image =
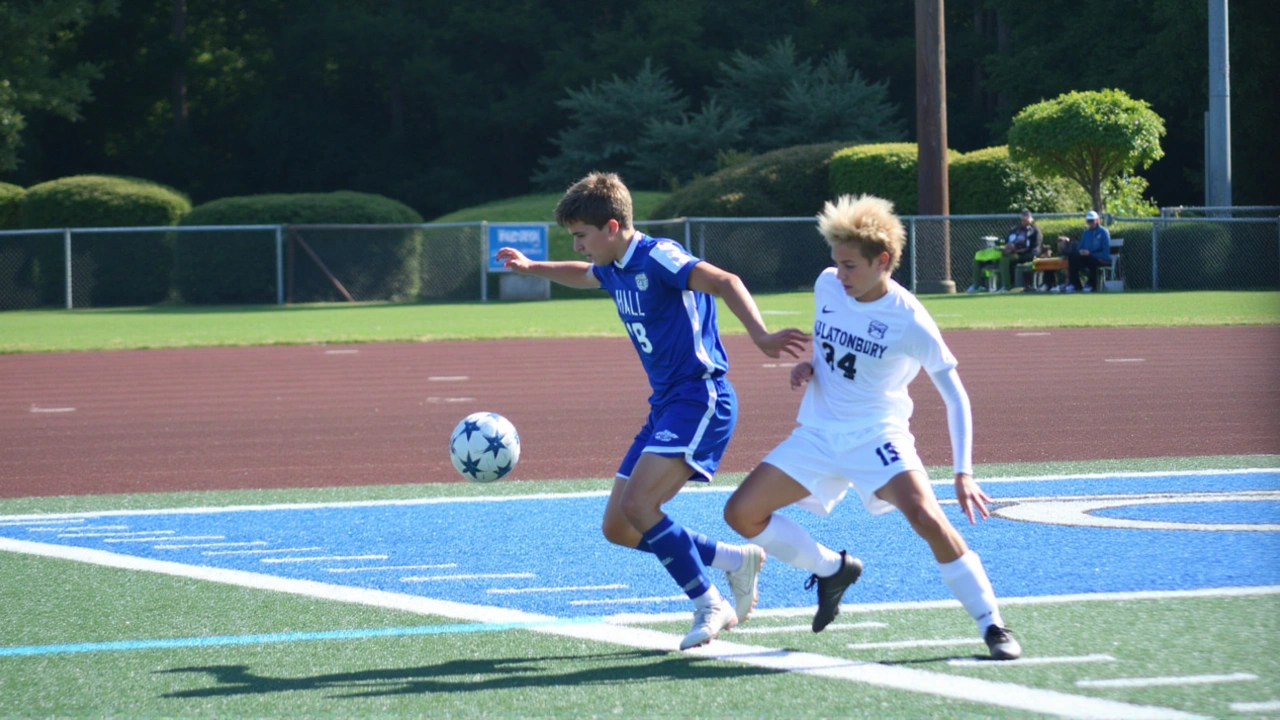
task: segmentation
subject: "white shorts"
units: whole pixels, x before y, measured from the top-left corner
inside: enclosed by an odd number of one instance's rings
[[[916,450],[913,436],[909,431],[888,426],[851,433],[828,432],[800,426],[761,461],[780,469],[809,491],[810,495],[796,505],[820,516],[827,516],[851,486],[856,490],[867,510],[873,514],[882,514],[894,509],[891,504],[875,496],[876,492],[895,476],[905,471],[916,470],[924,472],[924,466]]]

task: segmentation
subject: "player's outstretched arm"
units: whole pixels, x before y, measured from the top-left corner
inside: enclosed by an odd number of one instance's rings
[[[513,248],[505,247],[498,250],[496,257],[504,263],[504,267],[518,273],[539,276],[566,286],[583,289],[589,289],[601,287],[591,270],[590,263],[578,261],[540,262],[530,260],[523,253]]]
[[[955,477],[955,490],[958,503],[968,518],[971,524],[976,524],[975,509],[982,519],[988,518],[990,514],[987,504],[993,501],[978,485],[968,473],[957,473]]]
[[[774,333],[769,332],[751,295],[738,276],[704,261],[694,266],[688,277],[688,288],[724,299],[726,305],[744,326],[747,332],[760,350],[770,357],[777,358],[783,353],[797,358],[805,351],[810,335],[796,328],[787,328]]]

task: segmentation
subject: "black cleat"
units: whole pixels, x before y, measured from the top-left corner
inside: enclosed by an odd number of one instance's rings
[[[1011,660],[1019,658],[1022,653],[1020,645],[1013,637],[1010,630],[996,625],[990,625],[984,636],[984,640],[989,648],[992,660]]]
[[[817,584],[818,608],[813,620],[812,629],[814,633],[821,632],[839,613],[839,605],[847,588],[858,580],[863,568],[862,562],[857,558],[849,556],[846,551],[841,550],[841,567],[834,575],[824,578],[812,574],[803,587],[807,590]]]

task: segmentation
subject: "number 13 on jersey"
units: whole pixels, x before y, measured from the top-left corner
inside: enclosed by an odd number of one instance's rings
[[[624,323],[626,328],[644,353],[652,353],[653,347],[651,342],[647,337],[644,325],[639,322]]]

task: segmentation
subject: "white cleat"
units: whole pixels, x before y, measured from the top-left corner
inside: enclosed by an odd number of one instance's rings
[[[696,609],[691,630],[683,639],[680,644],[680,649],[685,650],[707,644],[721,632],[732,628],[737,622],[737,617],[732,605],[726,600],[722,599],[706,607]]]
[[[766,558],[766,552],[759,546],[749,544],[744,546],[742,566],[736,571],[725,571],[733,598],[735,612],[739,623],[746,623],[758,599],[758,577]]]

